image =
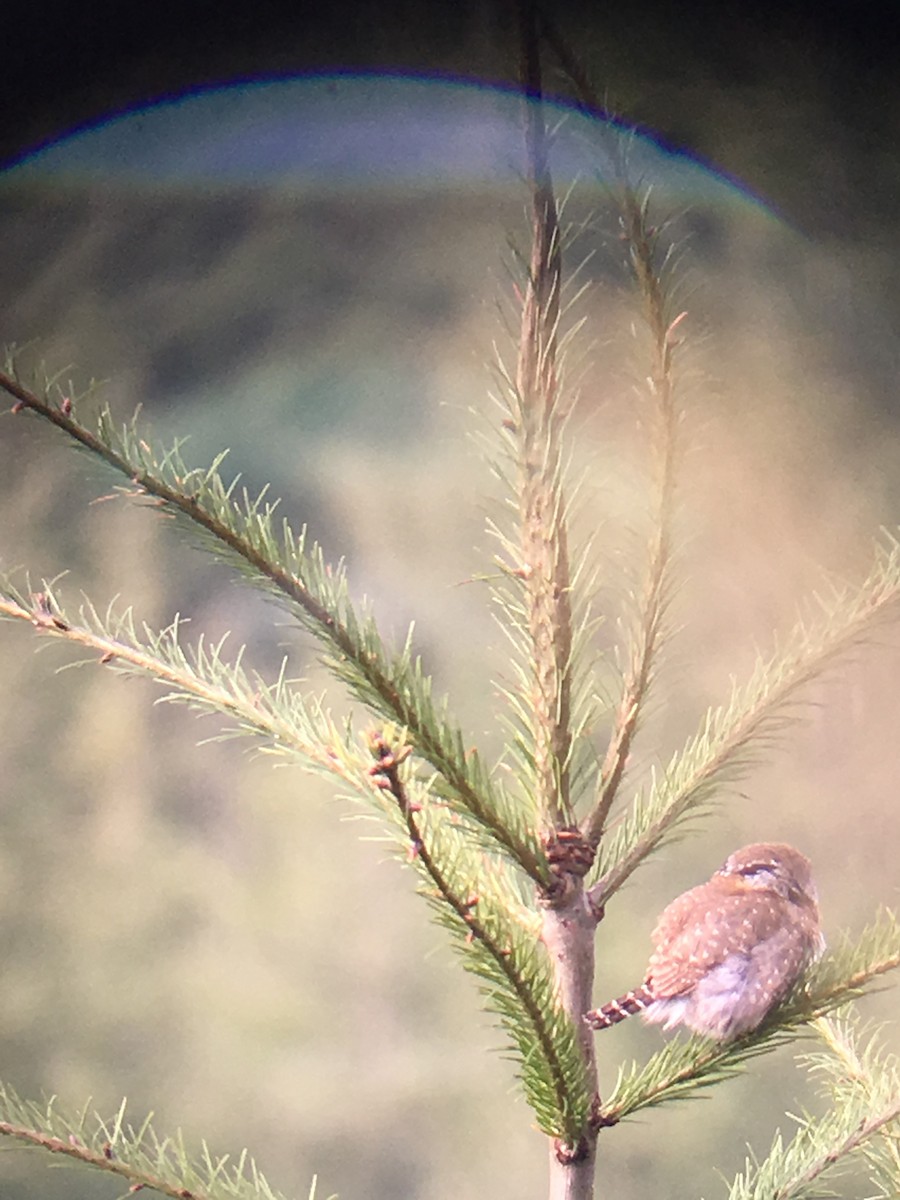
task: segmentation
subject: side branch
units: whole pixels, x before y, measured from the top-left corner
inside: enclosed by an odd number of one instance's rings
[[[832,1120],[823,1121],[824,1130],[810,1121],[805,1121],[795,1139],[798,1145],[791,1144],[786,1152],[793,1159],[798,1158],[813,1140],[822,1143],[832,1127],[839,1124],[841,1117],[851,1116],[855,1122],[853,1128],[841,1131],[843,1135],[823,1145],[818,1154],[807,1153],[801,1170],[774,1191],[769,1178],[761,1178],[768,1164],[765,1159],[755,1170],[748,1165],[747,1172],[737,1179],[727,1200],[802,1200],[813,1195],[810,1189],[821,1176],[828,1173],[900,1118],[900,1096],[896,1096],[880,1111],[857,1118],[856,1112],[832,1114]],[[838,1195],[831,1190],[821,1191],[817,1190],[815,1194],[821,1196]],[[779,1137],[777,1147],[780,1158],[785,1156]],[[889,1195],[881,1191],[881,1197]]]
[[[583,824],[586,839],[592,846],[598,846],[627,766],[629,754],[650,687],[663,632],[670,577],[678,452],[677,438],[678,416],[673,355],[679,343],[677,329],[686,314],[682,312],[670,320],[662,274],[656,263],[658,232],[649,226],[646,202],[642,203],[627,180],[624,164],[620,164],[620,226],[629,250],[632,273],[642,301],[644,319],[650,333],[652,362],[647,382],[656,414],[655,453],[655,507],[645,586],[638,616],[638,627],[610,741],[602,765],[596,803]]]
[[[147,444],[131,429],[116,441],[108,409],[101,412],[97,434],[75,420],[71,398],[64,396],[58,406],[26,388],[7,372],[0,371],[0,388],[15,398],[14,412],[28,409],[51,423],[78,444],[129,480],[134,495],[152,497],[159,505],[186,518],[220,549],[227,550],[242,567],[295,606],[305,626],[330,648],[336,672],[364,702],[407,728],[423,757],[434,767],[460,805],[475,817],[537,883],[547,882],[548,874],[537,839],[516,828],[499,809],[488,778],[475,754],[467,757],[459,734],[442,728],[433,709],[429,682],[411,662],[408,653],[389,659],[372,624],[359,619],[342,590],[342,576],[306,554],[285,526],[284,562],[279,561],[279,549],[271,525],[272,505],[260,512],[260,502],[249,501],[241,511],[213,468],[208,471],[186,471],[174,451],[156,460]]]
[[[113,1146],[109,1144],[101,1150],[94,1150],[76,1140],[66,1140],[34,1129],[0,1120],[0,1135],[80,1162],[93,1168],[113,1174],[128,1181],[130,1185],[129,1192],[135,1192],[145,1188],[177,1200],[213,1200],[209,1193],[188,1189],[178,1181],[170,1182],[132,1167],[126,1163],[118,1160]]]
[[[656,502],[645,584],[638,617],[638,626],[608,746],[602,763],[595,804],[581,825],[587,843],[597,848],[624,775],[649,688],[663,630],[672,552],[672,531],[676,477],[678,412],[676,401],[673,356],[678,343],[676,331],[685,314],[671,315],[662,270],[657,265],[659,231],[649,224],[646,196],[642,201],[630,182],[624,155],[617,145],[612,154],[617,178],[620,232],[629,253],[630,268],[643,306],[644,319],[650,335],[652,359],[648,382],[657,417],[655,444]],[[542,7],[538,14],[539,31],[571,83],[580,106],[594,118],[606,113],[580,61]]]
[[[633,807],[603,845],[600,880],[590,889],[591,901],[600,909],[653,850],[665,842],[686,816],[709,804],[715,791],[745,772],[754,761],[759,747],[782,731],[803,688],[824,674],[837,659],[870,640],[875,632],[895,611],[900,598],[900,543],[892,539],[877,548],[875,564],[866,579],[853,592],[849,589],[820,602],[823,612],[817,623],[799,622],[782,651],[767,661],[761,661],[746,687],[734,693],[730,704],[708,714],[703,727],[682,752],[676,755],[646,795],[639,796]]]
[[[549,1107],[555,1128],[547,1129],[567,1145],[576,1145],[583,1139],[583,1123],[579,1117],[583,1098],[577,1084],[582,1083],[559,1054],[559,1038],[548,1018],[547,1003],[554,1004],[552,995],[541,998],[525,976],[511,931],[505,938],[497,922],[479,910],[490,901],[470,890],[461,891],[428,842],[418,818],[424,805],[410,800],[399,769],[412,750],[409,746],[394,747],[380,730],[369,737],[369,748],[374,761],[368,772],[377,788],[393,799],[409,835],[409,858],[435,889],[432,898],[445,917],[451,913],[458,932],[464,931],[463,945],[469,968],[496,987],[498,982],[516,1003],[514,1008],[495,992],[492,1005],[505,1018],[504,1023],[514,1037],[523,1020],[528,1024],[530,1047],[522,1079],[528,1086],[528,1071],[535,1069],[535,1053],[541,1056],[554,1097]],[[488,970],[478,961],[485,955],[490,963]],[[559,1015],[551,1010],[551,1018]]]
[[[465,896],[459,895],[439,867],[418,826],[417,815],[422,805],[410,800],[400,775],[399,766],[411,755],[412,747],[406,746],[395,752],[383,733],[377,732],[369,737],[369,748],[374,761],[369,773],[375,785],[393,799],[406,826],[409,837],[408,857],[419,864],[433,883],[441,900],[452,910],[467,929],[467,938],[473,941],[477,939],[483,943],[499,965],[504,964],[509,952],[497,944],[479,921],[476,914],[479,898],[476,892],[470,892]]]
[[[266,1200],[286,1200],[270,1185],[246,1150],[238,1155],[213,1155],[205,1145],[195,1158],[187,1152],[180,1131],[163,1138],[152,1126],[149,1117],[136,1127],[126,1122],[126,1105],[124,1100],[113,1118],[105,1120],[85,1107],[75,1114],[64,1114],[54,1100],[44,1104],[21,1098],[8,1086],[0,1082],[0,1136],[126,1179],[129,1194],[149,1191],[179,1200]]]
[[[170,689],[164,700],[185,702],[201,713],[217,713],[233,720],[237,730],[263,738],[279,753],[304,759],[315,769],[339,776],[343,783],[355,783],[359,775],[355,764],[348,764],[349,748],[321,710],[311,715],[281,677],[272,685],[265,684],[259,677],[247,675],[240,665],[240,654],[234,664],[223,661],[220,646],[206,646],[201,640],[190,660],[180,643],[178,621],[156,636],[147,633],[149,645],[141,645],[128,614],[117,619],[118,630],[111,632],[76,622],[62,611],[50,591],[34,593],[30,607],[23,598],[0,591],[0,619],[20,620],[33,626],[39,635],[56,637],[90,652],[90,660],[119,673],[147,677]]]
[[[531,200],[531,250],[522,304],[512,426],[516,431],[519,468],[520,572],[524,587],[532,681],[529,703],[532,725],[536,800],[551,828],[571,824],[570,776],[572,743],[572,621],[566,511],[561,479],[559,438],[563,417],[560,411],[558,367],[561,273],[560,227],[549,161],[549,140],[543,113],[539,42],[532,0],[520,0],[521,83],[525,99],[525,138]]]

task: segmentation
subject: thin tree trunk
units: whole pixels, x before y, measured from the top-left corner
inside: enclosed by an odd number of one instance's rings
[[[583,1014],[592,1007],[596,918],[585,896],[581,879],[570,875],[567,879],[571,886],[562,900],[548,902],[544,912],[542,936],[554,967],[561,1005],[576,1027],[592,1091],[597,1095],[597,1077],[593,1033],[583,1021]],[[597,1127],[592,1124],[577,1147],[570,1148],[551,1141],[550,1151],[549,1200],[589,1200],[593,1197],[596,1160]]]

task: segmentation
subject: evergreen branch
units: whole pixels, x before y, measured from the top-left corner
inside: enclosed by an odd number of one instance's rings
[[[539,44],[530,0],[520,4],[520,79],[524,97],[525,143],[531,205],[531,246],[521,305],[516,372],[507,390],[509,412],[504,425],[511,437],[517,470],[518,531],[519,542],[515,572],[522,585],[524,614],[522,624],[529,678],[524,681],[522,704],[528,720],[529,764],[537,807],[544,821],[552,828],[571,825],[572,683],[572,619],[566,509],[561,476],[560,437],[564,416],[561,410],[558,368],[562,265],[559,217],[549,161],[549,138],[544,119]]]
[[[88,650],[89,657],[71,665],[98,664],[121,675],[146,677],[168,689],[159,702],[187,705],[199,714],[219,714],[233,722],[219,737],[251,736],[261,739],[263,752],[301,761],[307,769],[340,782],[346,798],[370,804],[381,796],[378,812],[396,832],[396,807],[369,783],[370,758],[359,746],[348,721],[340,725],[332,719],[321,698],[302,696],[287,676],[285,663],[273,683],[243,667],[243,648],[230,661],[224,657],[225,639],[213,645],[201,637],[194,646],[182,645],[183,622],[178,618],[159,633],[144,625],[139,631],[130,608],[116,614],[111,607],[102,615],[86,601],[76,621],[65,612],[51,586],[27,596],[0,576],[0,619],[27,621],[40,633]],[[482,863],[471,854],[496,845],[477,821],[446,804],[431,778],[417,783],[433,796],[433,807],[445,813],[472,848],[467,868],[474,879]],[[398,840],[405,850],[407,843],[402,831]],[[510,869],[506,857],[497,866]]]
[[[834,590],[828,598],[817,597],[822,614],[814,621],[800,620],[781,651],[759,663],[744,689],[734,689],[729,704],[708,712],[702,730],[675,756],[646,793],[637,797],[630,811],[600,849],[599,882],[591,889],[591,901],[599,908],[616,892],[650,853],[673,838],[685,820],[711,804],[716,789],[746,773],[767,741],[772,741],[790,719],[797,719],[790,706],[797,704],[801,690],[822,675],[839,658],[867,641],[890,617],[900,597],[900,543],[891,538],[876,548],[875,562],[867,578],[855,589]]]
[[[621,236],[627,247],[630,270],[642,303],[644,322],[649,332],[651,362],[647,382],[656,415],[655,456],[655,507],[643,595],[640,603],[636,633],[629,651],[629,663],[614,718],[612,732],[601,767],[595,804],[582,823],[584,839],[595,848],[601,842],[612,806],[619,791],[650,686],[663,632],[669,589],[678,451],[677,434],[680,411],[676,400],[675,353],[680,341],[676,332],[686,313],[672,313],[672,295],[665,282],[672,263],[672,245],[667,246],[660,259],[661,228],[649,223],[649,189],[640,195],[631,181],[624,153],[616,140],[611,155],[617,184],[616,195]],[[579,105],[593,118],[606,113],[580,61],[543,8],[539,10],[540,32],[573,87]]]
[[[114,1117],[106,1121],[86,1106],[77,1114],[64,1114],[54,1099],[44,1104],[20,1098],[12,1088],[0,1083],[0,1135],[122,1178],[129,1183],[129,1194],[147,1190],[178,1200],[285,1200],[284,1195],[272,1188],[245,1149],[233,1161],[230,1155],[214,1156],[204,1142],[199,1156],[187,1153],[181,1134],[161,1138],[154,1130],[149,1116],[137,1128],[125,1122],[125,1100]],[[314,1179],[309,1192],[309,1200],[314,1200],[316,1184]]]
[[[319,697],[302,697],[286,674],[286,663],[272,684],[243,667],[243,648],[230,661],[224,657],[225,639],[213,645],[201,637],[193,647],[182,645],[183,622],[178,618],[159,633],[144,625],[139,631],[130,608],[116,614],[111,607],[102,615],[87,602],[81,607],[79,622],[67,615],[51,587],[29,595],[23,594],[0,576],[0,619],[26,621],[38,631],[89,651],[90,657],[70,665],[98,664],[121,675],[146,677],[168,689],[158,701],[186,705],[200,714],[218,714],[233,721],[219,739],[246,735],[261,739],[263,752],[302,761],[308,770],[336,779],[346,788],[345,797],[370,803],[381,794],[369,782],[370,759],[359,746],[348,721],[338,726]],[[437,796],[435,804],[449,813],[474,848],[497,844],[484,836],[483,827],[466,815],[458,813]],[[395,805],[382,803],[377,808],[390,826],[395,825]],[[421,785],[433,791],[433,779]]]
[[[663,632],[669,589],[678,451],[677,432],[679,418],[673,357],[679,340],[675,332],[686,313],[672,317],[662,271],[656,265],[659,230],[652,228],[648,220],[649,193],[641,200],[627,181],[623,165],[620,201],[620,225],[628,247],[633,276],[643,303],[644,319],[651,336],[651,370],[647,381],[656,412],[655,461],[655,503],[644,593],[640,604],[636,635],[631,646],[629,665],[615,717],[613,729],[601,769],[596,804],[582,825],[587,842],[596,847],[602,838],[611,807],[617,795],[648,694]]]
[[[878,1106],[867,1104],[862,1096],[842,1109],[833,1111],[819,1121],[806,1117],[786,1148],[780,1133],[776,1134],[770,1153],[760,1164],[748,1164],[744,1172],[736,1177],[728,1193],[728,1200],[819,1200],[824,1194],[818,1181],[823,1174],[833,1172],[836,1164],[844,1165],[847,1158],[865,1146],[888,1125],[900,1118],[900,1094],[895,1094]]]
[[[187,704],[199,712],[223,714],[234,721],[233,733],[263,737],[269,752],[300,758],[309,768],[341,781],[348,796],[377,806],[400,850],[430,885],[423,892],[463,953],[464,965],[485,981],[488,1007],[498,1015],[516,1045],[525,1091],[542,1127],[553,1136],[576,1140],[589,1117],[590,1095],[571,1022],[559,1008],[550,968],[539,942],[540,920],[524,901],[506,858],[486,858],[482,826],[447,805],[426,780],[401,779],[397,771],[407,752],[398,749],[393,763],[372,761],[355,743],[348,728],[337,727],[319,701],[301,698],[282,672],[273,685],[244,670],[239,652],[234,663],[224,660],[222,643],[183,648],[178,620],[160,633],[136,629],[131,611],[102,617],[92,608],[83,609],[80,624],[67,615],[50,587],[29,598],[8,592],[0,595],[0,617],[29,622],[42,634],[60,638],[91,652],[90,659],[122,674],[148,676],[168,689],[163,701]],[[372,786],[373,776],[389,780],[390,787]],[[471,890],[478,879],[478,896]]]
[[[896,1137],[900,1132],[900,1080],[896,1060],[880,1051],[871,1036],[867,1045],[861,1047],[855,1023],[820,1019],[814,1023],[828,1050],[804,1056],[809,1069],[826,1077],[831,1109],[823,1118],[802,1117],[794,1137],[786,1146],[779,1132],[768,1155],[760,1162],[747,1162],[745,1170],[733,1180],[727,1200],[811,1200],[822,1195],[820,1178],[848,1165],[852,1158],[865,1157],[884,1184],[883,1196],[896,1197],[900,1176]],[[893,1138],[886,1135],[891,1125],[897,1125]],[[879,1151],[888,1148],[887,1160]],[[880,1169],[888,1162],[888,1173]]]
[[[602,106],[588,75],[578,58],[543,8],[538,8],[538,18],[541,37],[556,56],[563,72],[573,86],[579,104],[588,115],[595,117],[605,115],[604,107]]]
[[[64,611],[47,585],[29,604],[23,595],[0,595],[0,617],[28,622],[43,634],[60,638],[91,652],[90,659],[122,674],[148,676],[168,689],[163,701],[187,704],[199,712],[221,714],[234,720],[232,732],[265,738],[267,751],[301,759],[308,768],[340,780],[346,796],[375,806],[386,820],[396,846],[429,885],[422,890],[463,954],[464,966],[484,980],[488,1008],[498,1014],[516,1046],[525,1092],[543,1130],[568,1142],[577,1141],[589,1117],[590,1094],[571,1022],[559,1008],[549,964],[539,942],[540,918],[525,902],[506,858],[486,857],[483,827],[448,806],[425,779],[401,778],[398,769],[409,751],[398,733],[399,750],[392,752],[384,736],[371,742],[368,756],[357,746],[348,727],[338,728],[318,700],[301,699],[282,672],[273,685],[243,670],[240,652],[233,663],[223,659],[223,644],[182,647],[178,620],[158,634],[144,627],[139,635],[131,612],[100,617],[92,607],[82,611],[87,620],[77,624]],[[374,770],[372,766],[372,746],[379,750]]]
[[[711,1086],[740,1072],[748,1060],[795,1036],[801,1027],[855,998],[875,980],[900,966],[900,926],[892,913],[886,911],[856,939],[845,938],[837,950],[814,966],[786,1000],[754,1032],[724,1044],[693,1036],[685,1040],[674,1039],[642,1066],[635,1064],[620,1073],[613,1093],[601,1112],[602,1123],[612,1125],[640,1109],[696,1095],[700,1088]]]
[[[368,611],[358,613],[351,604],[344,567],[331,568],[317,544],[307,549],[305,531],[297,536],[285,520],[278,529],[275,519],[277,504],[266,500],[266,495],[235,497],[238,479],[226,486],[219,472],[224,453],[207,470],[186,468],[178,446],[156,454],[138,431],[136,419],[117,430],[107,405],[100,412],[95,433],[73,416],[78,402],[49,380],[41,396],[21,385],[10,357],[5,372],[0,372],[0,387],[16,399],[12,411],[27,409],[55,425],[73,441],[131,481],[125,492],[133,498],[147,497],[166,510],[186,519],[215,551],[288,604],[304,626],[326,646],[328,666],[361,702],[406,728],[419,752],[442,778],[447,798],[478,821],[536,882],[547,882],[547,870],[542,850],[524,815],[501,793],[476,752],[467,750],[462,732],[448,721],[446,703],[435,703],[431,678],[423,673],[420,658],[414,657],[409,638],[400,654],[389,654]],[[54,404],[48,395],[55,387],[60,401]]]
[[[371,734],[368,745],[374,761],[369,772],[377,789],[393,799],[408,837],[408,860],[425,880],[424,895],[429,899],[442,925],[452,934],[466,969],[480,977],[489,1009],[496,1013],[515,1044],[525,1093],[544,1132],[574,1147],[582,1139],[591,1113],[591,1095],[572,1024],[559,1007],[549,964],[539,945],[533,912],[504,895],[503,878],[484,860],[475,871],[466,857],[460,858],[459,830],[425,797],[412,797],[402,772],[412,750],[390,730]],[[477,879],[480,891],[471,889]]]
[[[900,1063],[895,1055],[886,1054],[876,1040],[881,1030],[862,1027],[852,1007],[846,1019],[822,1018],[815,1023],[816,1030],[826,1045],[827,1053],[806,1055],[809,1068],[825,1077],[826,1087],[836,1105],[843,1104],[846,1094],[861,1091],[875,1106],[886,1084],[894,1098],[900,1095]],[[883,1200],[895,1200],[900,1193],[900,1122],[883,1132],[883,1136],[867,1143],[862,1151],[869,1168],[871,1181],[878,1186]]]
[[[28,622],[41,634],[56,637],[90,652],[90,658],[82,661],[97,663],[119,674],[148,677],[170,690],[160,700],[170,703],[185,703],[199,712],[221,714],[235,721],[231,734],[248,734],[264,738],[268,752],[301,758],[314,768],[340,777],[345,783],[365,775],[365,761],[317,700],[306,701],[295,692],[282,671],[273,685],[243,669],[241,650],[233,663],[223,657],[224,641],[211,645],[201,638],[193,648],[185,649],[180,641],[183,622],[178,619],[159,633],[144,625],[139,632],[130,608],[117,615],[111,608],[102,616],[91,605],[82,606],[78,622],[66,614],[51,587],[45,583],[43,590],[28,597],[0,577],[0,618]]]

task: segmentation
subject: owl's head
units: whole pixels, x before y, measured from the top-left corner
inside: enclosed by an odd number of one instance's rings
[[[791,845],[779,843],[756,843],[744,847],[731,854],[717,873],[727,877],[739,877],[746,887],[773,892],[794,903],[817,903],[817,892],[812,877],[810,861]]]

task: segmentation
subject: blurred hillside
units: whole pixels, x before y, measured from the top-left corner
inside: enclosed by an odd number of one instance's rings
[[[223,1151],[249,1145],[276,1186],[301,1196],[315,1171],[327,1196],[541,1195],[545,1154],[468,979],[461,978],[400,868],[349,808],[296,769],[276,771],[235,743],[196,746],[216,728],[159,705],[150,684],[125,683],[91,665],[55,676],[66,656],[20,629],[1,628],[0,774],[4,1075],[20,1089],[113,1109],[127,1093],[136,1118],[152,1107],[162,1130],[178,1125]],[[225,446],[252,490],[270,480],[292,522],[308,524],[331,558],[347,557],[355,593],[370,595],[382,625],[400,638],[414,617],[419,649],[479,745],[500,747],[490,675],[502,675],[502,643],[475,575],[491,568],[483,515],[497,489],[469,436],[489,425],[492,341],[506,347],[497,303],[509,310],[507,232],[523,242],[522,196],[514,191],[178,189],[30,184],[0,190],[0,335],[82,380],[94,375],[124,420],[137,404],[161,441],[191,434],[185,457],[199,465]],[[858,578],[879,524],[898,525],[900,446],[892,418],[896,281],[880,235],[867,241],[868,224],[825,230],[824,208],[808,211],[816,241],[744,202],[684,216],[691,389],[677,636],[661,677],[655,715],[639,746],[631,786],[670,752],[791,623],[799,600],[824,579]],[[705,877],[736,844],[765,837],[796,841],[814,860],[828,933],[862,927],[880,901],[897,903],[897,632],[890,632],[814,690],[803,723],[695,838],[639,874],[602,926],[600,1001],[638,980],[654,915],[673,894]],[[107,500],[112,480],[26,416],[0,418],[0,559],[48,577],[67,569],[63,591],[75,603],[82,588],[100,608],[117,594],[153,626],[189,615],[193,632],[247,643],[251,662],[272,674],[287,651],[293,673],[325,686],[313,649],[278,613],[188,546],[151,510]],[[642,370],[613,227],[595,194],[571,209],[595,221],[571,248],[574,263],[592,249],[575,470],[585,472],[583,532],[596,532],[606,623],[598,648],[611,649],[627,568],[642,549],[646,464],[630,380]],[[780,1054],[698,1107],[672,1108],[607,1138],[609,1195],[685,1197],[714,1192],[713,1167],[729,1172],[742,1163],[747,1139],[762,1148],[801,1087],[791,1055]],[[2,1200],[114,1197],[117,1187],[19,1154],[0,1157]],[[704,142],[761,167],[779,154],[759,133],[753,88],[717,97]],[[648,1053],[661,1035],[628,1023],[601,1042],[601,1068],[608,1087],[620,1058]],[[799,144],[823,146],[832,116],[800,104],[792,112]],[[835,157],[853,188],[865,150],[849,138]],[[678,92],[682,114],[701,107],[701,81]],[[777,188],[790,195],[788,139],[781,145]],[[665,105],[679,89],[664,78],[646,103]],[[871,160],[872,175],[889,190],[894,166]],[[888,1014],[891,1001],[876,997],[865,1011]]]

